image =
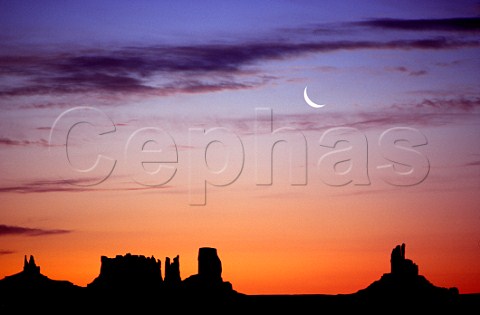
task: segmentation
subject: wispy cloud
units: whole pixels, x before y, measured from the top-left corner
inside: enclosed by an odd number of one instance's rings
[[[10,192],[19,193],[39,193],[62,192],[83,192],[106,191],[140,191],[147,190],[168,188],[168,186],[142,186],[128,187],[106,188],[96,184],[102,181],[102,179],[96,178],[83,178],[85,179],[53,180],[47,179],[43,180],[39,180],[18,184],[20,185],[4,186],[0,187],[0,193],[6,193]]]
[[[390,106],[374,112],[358,112],[348,118],[345,122],[345,126],[369,128],[393,126],[401,124],[405,125],[428,126],[440,126],[450,124],[458,119],[464,119],[468,118],[475,119],[475,117],[480,116],[480,112],[476,111],[480,108],[480,96],[467,97],[463,96],[456,96],[448,98],[428,98],[403,104],[394,104]]]
[[[480,32],[480,17],[459,17],[457,18],[433,19],[372,19],[365,21],[351,23],[355,25],[365,26],[378,29],[397,30],[421,32],[426,31],[468,32]]]
[[[37,236],[41,236],[59,234],[63,234],[70,233],[73,232],[69,230],[57,229],[48,229],[32,228],[17,226],[4,225],[0,225],[0,236],[11,235],[16,235]]]
[[[465,164],[465,166],[480,166],[480,160],[476,160],[478,161],[473,161]]]
[[[456,96],[458,97],[444,98],[425,98],[418,102],[413,104],[401,105],[393,105],[393,107],[404,110],[405,109],[410,109],[413,107],[416,109],[421,109],[429,111],[442,112],[471,112],[476,109],[480,109],[480,97],[478,96],[467,97],[463,96]]]
[[[81,94],[85,96],[108,95],[112,97],[130,95],[151,96],[162,96],[180,93],[205,93],[229,90],[241,90],[254,89],[279,79],[266,73],[261,69],[265,63],[286,60],[312,54],[330,53],[340,51],[377,50],[438,50],[480,47],[480,41],[477,35],[480,30],[480,18],[475,17],[443,19],[375,19],[346,23],[301,26],[287,30],[293,35],[284,39],[285,30],[277,30],[254,39],[248,39],[200,44],[155,44],[140,46],[120,46],[102,49],[96,48],[72,50],[7,53],[0,54],[0,75],[6,79],[0,89],[0,97],[11,97],[41,95]],[[406,73],[411,76],[427,75],[426,69],[410,69],[400,66],[390,70]],[[67,106],[66,104],[45,102],[26,106],[38,109]],[[384,36],[386,31],[406,31],[394,36]],[[323,67],[317,71],[334,71],[332,67]],[[342,35],[332,38],[339,30]]]
[[[91,183],[95,183],[100,180],[96,178],[87,178],[85,179],[74,179],[66,180],[62,179],[54,180],[37,180],[29,182],[18,184],[20,185],[6,186],[0,187],[0,193],[5,192],[32,193],[53,192],[74,192],[91,191],[96,189],[86,186]]]
[[[20,140],[2,137],[0,137],[0,146],[26,146],[35,145],[44,147],[48,147],[49,145],[48,141],[44,139],[36,140]]]
[[[40,109],[59,108],[66,108],[70,106],[71,106],[71,104],[65,103],[59,103],[48,102],[44,103],[34,103],[25,105],[21,105],[20,108],[25,109]]]
[[[473,121],[480,118],[480,97],[471,97],[457,96],[449,98],[425,98],[421,100],[400,104],[386,105],[376,110],[368,111],[357,110],[346,115],[342,113],[333,111],[326,111],[321,114],[322,118],[320,121],[317,116],[310,113],[274,114],[272,119],[274,128],[289,127],[301,131],[325,131],[326,129],[338,127],[352,127],[362,129],[369,129],[404,126],[427,126],[431,127],[448,125],[456,122]],[[222,120],[222,126],[227,126],[236,132],[247,135],[251,135],[255,134],[255,117],[249,118],[231,118]]]
[[[407,74],[410,76],[417,76],[426,75],[428,72],[425,70],[412,70],[406,67],[402,66],[397,66],[399,67],[387,67],[386,69],[387,71],[403,73]]]
[[[0,56],[0,74],[15,76],[17,84],[1,87],[0,96],[14,96],[83,93],[110,93],[158,95],[168,95],[178,93],[201,93],[228,90],[236,90],[256,88],[274,79],[252,69],[251,66],[258,66],[261,62],[282,60],[299,57],[304,55],[340,51],[351,51],[369,49],[390,49],[397,50],[426,49],[430,50],[453,49],[468,47],[480,47],[479,39],[463,39],[456,37],[431,37],[420,39],[405,39],[381,41],[359,40],[324,41],[304,39],[297,42],[260,40],[222,44],[186,45],[182,46],[168,45],[155,45],[139,47],[128,47],[106,50],[65,51],[47,54],[41,53],[29,56],[16,56],[6,55]],[[38,104],[39,108],[52,106],[52,104]],[[420,76],[423,72],[412,73]]]
[[[6,255],[15,253],[15,251],[9,250],[0,250],[0,255]]]

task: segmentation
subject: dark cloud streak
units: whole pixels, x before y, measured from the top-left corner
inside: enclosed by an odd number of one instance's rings
[[[36,145],[44,147],[48,147],[49,145],[48,141],[44,139],[36,140],[33,141],[29,140],[19,140],[2,137],[0,139],[0,146],[23,146]]]
[[[465,166],[480,166],[480,160],[471,162],[465,164]]]
[[[69,230],[53,229],[46,229],[30,228],[17,226],[1,225],[0,226],[0,236],[11,235],[16,235],[37,236],[41,236],[59,234],[63,234],[70,233],[73,232]]]
[[[6,186],[0,187],[0,193],[5,192],[30,193],[57,192],[69,192],[94,191],[94,188],[89,188],[88,184],[99,182],[97,178],[85,178],[83,179],[74,179],[66,180],[62,179],[56,180],[38,180],[30,182],[24,183],[14,186]]]
[[[169,188],[166,186],[148,186],[132,187],[110,188],[102,188],[95,184],[99,182],[99,178],[84,178],[82,179],[73,179],[65,180],[61,179],[57,180],[39,180],[23,183],[13,186],[6,186],[0,187],[0,193],[7,193],[11,192],[16,193],[39,193],[62,192],[84,192],[107,191],[130,191]]]
[[[403,73],[405,73],[409,75],[410,76],[419,76],[428,74],[429,73],[425,70],[415,70],[417,71],[411,70],[403,66],[398,66],[400,67],[386,68],[387,71],[389,71]]]
[[[480,97],[459,97],[455,98],[446,98],[424,99],[415,105],[416,108],[424,108],[437,110],[452,111],[457,111],[470,112],[480,107]]]
[[[368,129],[383,128],[403,126],[413,126],[417,127],[424,126],[441,126],[450,125],[458,119],[464,120],[469,118],[473,121],[478,120],[480,116],[480,112],[474,110],[480,109],[480,97],[474,97],[470,98],[459,96],[453,98],[445,99],[440,98],[424,99],[420,101],[403,104],[395,104],[390,106],[386,106],[375,111],[359,111],[346,115],[339,112],[330,111],[322,113],[322,120],[318,121],[318,117],[309,113],[301,114],[274,114],[274,126],[291,127],[301,131],[317,131],[322,132],[330,128],[341,127],[352,127],[362,129]],[[255,128],[255,120],[237,119],[234,118],[222,121],[234,130],[247,135],[253,135]]]
[[[373,19],[366,21],[353,23],[354,25],[365,26],[378,29],[398,30],[409,31],[437,31],[460,32],[480,32],[480,17],[461,17],[459,18],[433,19]]]
[[[325,41],[289,42],[243,42],[232,44],[214,44],[206,45],[125,47],[120,49],[77,52],[62,52],[49,56],[25,56],[16,58],[12,56],[0,56],[0,73],[24,77],[24,81],[14,86],[0,88],[0,96],[15,96],[82,93],[132,93],[152,95],[168,95],[178,93],[200,93],[227,90],[252,89],[261,86],[274,78],[259,77],[258,73],[247,68],[263,62],[288,59],[308,54],[369,49],[386,49],[403,50],[420,49],[437,50],[480,46],[479,40],[467,40],[440,37],[436,38],[396,40],[392,41]]]

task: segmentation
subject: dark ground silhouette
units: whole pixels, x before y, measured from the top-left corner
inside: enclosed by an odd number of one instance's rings
[[[28,260],[25,255],[23,271],[0,280],[0,314],[47,311],[51,313],[117,313],[151,311],[161,313],[171,310],[182,313],[191,311],[213,313],[270,313],[274,312],[287,313],[322,313],[326,311],[345,312],[389,313],[399,311],[417,312],[415,311],[463,313],[470,309],[480,309],[480,294],[460,294],[456,288],[444,288],[435,286],[419,273],[418,266],[411,260],[405,258],[405,244],[394,247],[391,256],[391,271],[367,287],[351,294],[325,295],[320,294],[302,295],[247,295],[235,291],[231,283],[222,279],[222,264],[215,248],[204,247],[199,249],[198,258],[198,273],[182,280],[180,276],[180,265],[179,256],[174,257],[172,261],[166,256],[164,278],[162,274],[161,261],[152,257],[128,254],[110,258],[102,256],[99,276],[85,287],[77,286],[70,282],[53,280],[42,274],[33,257]]]

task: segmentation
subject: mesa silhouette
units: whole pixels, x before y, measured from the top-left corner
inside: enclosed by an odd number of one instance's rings
[[[100,274],[84,288],[67,281],[53,280],[42,274],[33,257],[28,260],[25,255],[23,271],[0,280],[0,311],[28,310],[33,311],[47,310],[51,312],[58,311],[63,313],[74,310],[78,312],[89,312],[93,310],[116,311],[124,311],[131,308],[137,311],[173,307],[177,310],[228,311],[243,311],[251,313],[257,311],[293,311],[300,312],[317,308],[334,308],[338,311],[354,308],[358,310],[363,307],[367,310],[385,312],[385,307],[404,308],[408,309],[412,307],[456,311],[480,306],[480,294],[460,294],[457,288],[446,288],[435,286],[419,273],[419,268],[413,261],[405,257],[405,244],[395,246],[391,254],[391,270],[369,286],[351,294],[326,295],[322,294],[300,295],[249,295],[237,292],[231,283],[222,279],[222,264],[215,248],[203,247],[198,250],[198,273],[182,280],[180,274],[180,259],[178,255],[172,259],[166,256],[163,277],[161,261],[153,256],[133,255],[129,253],[111,258],[102,255]]]

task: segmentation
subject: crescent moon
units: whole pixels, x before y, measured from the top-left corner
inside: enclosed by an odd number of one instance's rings
[[[304,98],[306,103],[313,108],[320,108],[325,106],[327,104],[318,104],[314,102],[308,97],[307,90],[307,85],[304,90]]]

